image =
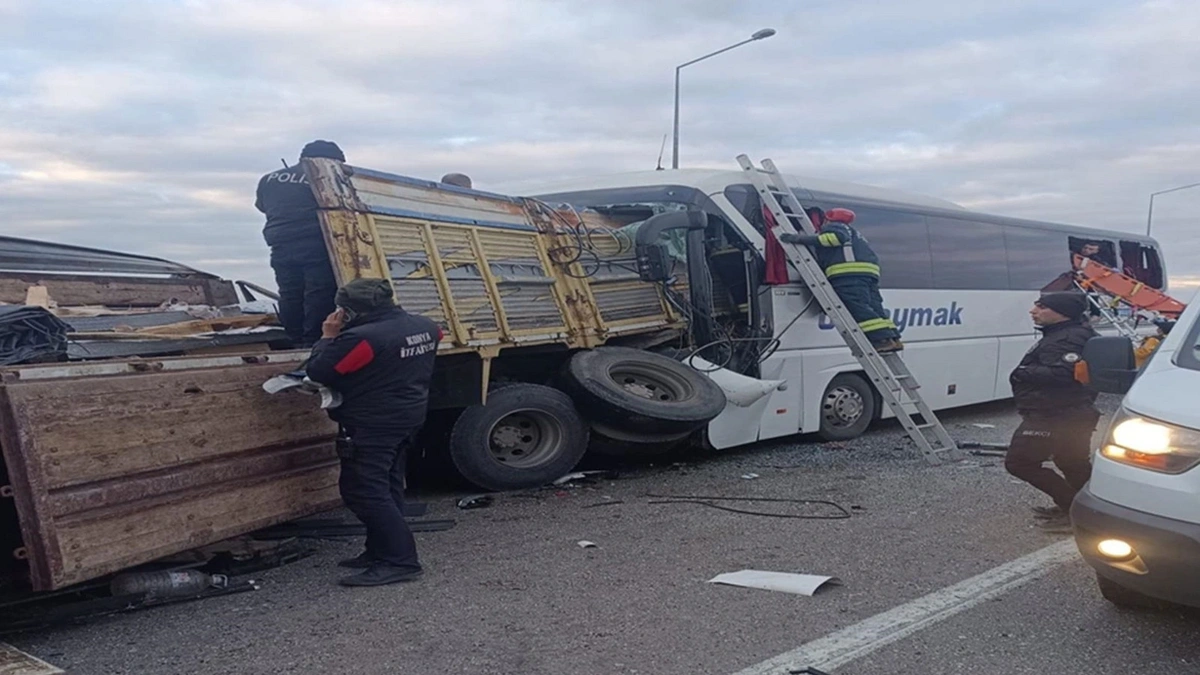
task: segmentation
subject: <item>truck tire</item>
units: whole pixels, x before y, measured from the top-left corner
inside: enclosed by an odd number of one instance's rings
[[[567,395],[551,387],[522,383],[506,383],[504,387],[490,391],[486,404],[467,407],[454,424],[449,441],[449,454],[456,469],[465,479],[481,488],[498,491],[539,487],[559,478],[575,467],[587,449],[589,435],[588,427]]]
[[[825,440],[834,441],[848,440],[859,436],[864,433],[875,417],[877,407],[875,393],[869,383],[860,375],[853,373],[841,373],[832,378],[822,397],[820,409],[820,423],[818,435]]]
[[[567,388],[579,408],[585,411],[589,419],[601,425],[617,428],[632,434],[645,434],[652,437],[683,436],[703,426],[720,414],[726,403],[724,392],[710,379],[685,364],[655,353],[623,347],[600,347],[578,352],[568,361],[565,373]]]
[[[681,436],[673,435],[662,437],[639,437],[620,433],[621,439],[606,433],[607,428],[593,428],[588,449],[588,455],[622,459],[655,458],[669,454],[686,444],[692,434],[686,434]]]

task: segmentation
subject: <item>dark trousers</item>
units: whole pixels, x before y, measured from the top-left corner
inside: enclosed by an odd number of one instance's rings
[[[900,334],[883,305],[883,300],[879,290],[879,282],[877,278],[866,275],[831,276],[829,282],[853,318],[871,342],[877,343],[900,338]]]
[[[1089,480],[1091,472],[1090,456],[1092,435],[1099,419],[1099,413],[1091,409],[1059,412],[1052,415],[1023,415],[1023,421],[1012,437],[1005,460],[1005,467],[1009,473],[1047,494],[1063,511],[1068,510],[1076,494]],[[1062,475],[1042,465],[1050,458]]]
[[[334,311],[337,284],[328,254],[322,242],[302,242],[272,246],[270,260],[280,293],[279,308],[279,318],[290,340],[298,347],[309,347],[320,339],[325,318]]]
[[[374,559],[396,566],[420,569],[414,538],[403,516],[405,465],[407,448],[416,434],[412,431],[357,429],[344,432],[350,437],[350,442],[339,442],[339,453],[341,460],[339,487],[343,502],[366,527],[366,552]]]

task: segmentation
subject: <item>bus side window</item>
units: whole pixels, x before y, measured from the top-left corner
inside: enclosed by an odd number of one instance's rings
[[[1068,250],[1067,238],[1064,232],[1009,225],[1004,225],[1004,235],[1010,286],[1011,290],[1040,290],[1071,269],[1070,260],[1064,260],[1064,252]]]
[[[1146,246],[1139,242],[1127,241],[1121,241],[1120,245],[1123,273],[1155,288],[1163,289],[1163,271],[1158,252],[1154,247]]]
[[[880,259],[881,273],[880,286],[884,288],[913,289],[927,289],[934,288],[931,269],[932,264],[926,216],[896,210],[856,205],[852,203],[820,202],[819,206],[826,211],[837,206],[852,209],[856,216],[852,226],[867,240]]]
[[[928,221],[932,258],[933,288],[946,289],[1008,290],[1010,283],[1002,227],[998,224],[936,216],[929,216]]]
[[[1114,242],[1107,240],[1070,236],[1068,240],[1068,248],[1071,255],[1080,255],[1113,269],[1120,269],[1117,260],[1117,248]]]

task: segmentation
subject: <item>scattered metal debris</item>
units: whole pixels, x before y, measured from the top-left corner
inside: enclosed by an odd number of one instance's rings
[[[839,504],[826,500],[804,499],[704,496],[647,494],[646,497],[650,499],[649,504],[696,504],[729,512],[747,515],[793,519],[824,520],[847,519],[852,517],[850,511]],[[811,505],[821,505],[831,507],[838,513],[822,514],[800,514],[756,511],[725,506],[713,502],[758,502],[782,504]]]
[[[467,510],[485,508],[490,507],[494,502],[494,497],[489,494],[481,494],[464,497],[458,500],[456,504],[459,509]]]
[[[578,546],[582,548],[598,548],[598,545],[593,542],[586,540],[581,540],[577,542]]]
[[[972,426],[982,429],[992,429],[997,427],[993,424],[983,423],[972,423]]]
[[[619,477],[618,472],[611,470],[589,470],[569,473],[555,480],[551,485],[556,486],[572,486],[576,484],[591,484],[603,480],[612,480]]]
[[[741,476],[742,479],[751,480],[757,479],[761,476],[756,473],[748,473]]]

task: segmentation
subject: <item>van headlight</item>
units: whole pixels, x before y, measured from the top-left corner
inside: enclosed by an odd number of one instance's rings
[[[1164,473],[1177,474],[1187,471],[1200,464],[1200,432],[1144,418],[1122,410],[1110,425],[1105,441],[1100,450],[1101,455],[1119,463]]]

